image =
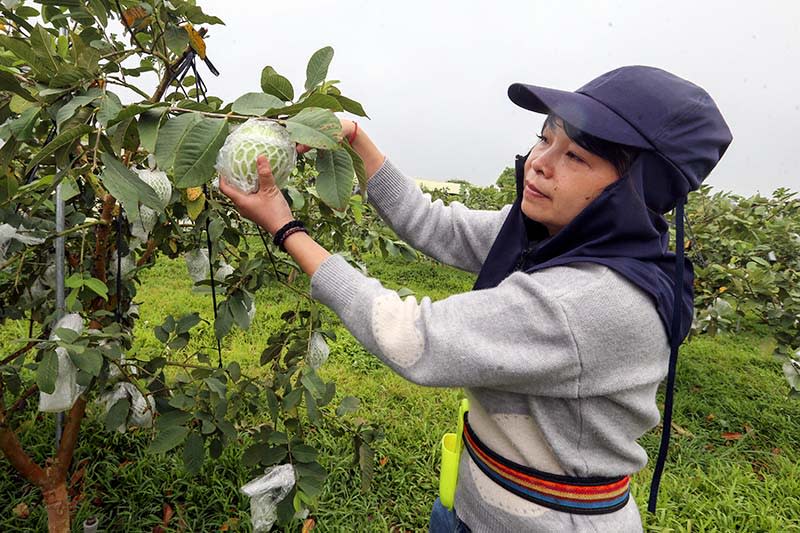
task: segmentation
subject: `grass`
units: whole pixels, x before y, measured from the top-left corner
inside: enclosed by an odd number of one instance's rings
[[[651,473],[649,467],[635,477],[633,491],[642,511],[646,532],[743,531],[800,532],[800,455],[796,430],[800,416],[800,403],[786,399],[787,386],[763,336],[749,332],[737,335],[695,338],[683,347],[679,364],[673,437],[656,515],[649,515],[645,509]],[[358,473],[352,462],[352,443],[330,427],[312,433],[312,440],[322,450],[321,461],[331,472],[314,515],[318,531],[426,531],[429,511],[437,490],[437,444],[442,433],[453,427],[460,391],[422,388],[404,381],[367,352],[339,325],[330,360],[323,368],[324,377],[337,380],[337,396],[354,395],[363,399],[358,416],[383,428],[386,438],[376,444],[375,479],[370,492],[361,493]],[[143,455],[147,431],[113,435],[102,431],[99,423],[90,417],[83,431],[74,470],[82,475],[76,486],[81,497],[75,512],[76,523],[92,515],[99,515],[102,528],[111,531],[149,531],[161,521],[164,503],[177,511],[167,531],[176,531],[182,522],[188,531],[249,531],[248,503],[237,490],[252,475],[239,461],[247,439],[238,446],[229,446],[219,460],[207,463],[197,478],[183,474],[180,457]],[[192,293],[183,262],[163,260],[145,275],[137,299],[143,301],[134,350],[145,359],[160,350],[151,330],[167,313],[177,316],[195,310],[211,321],[210,295]],[[406,287],[435,299],[470,289],[472,277],[425,260],[412,265],[402,260],[374,258],[368,262],[369,271],[392,288]],[[251,372],[258,371],[258,357],[281,312],[293,306],[296,295],[271,287],[257,294],[257,318],[249,331],[236,331],[225,340],[222,352],[226,362],[235,360]],[[0,531],[42,531],[46,520],[39,492],[15,475],[4,460],[0,464]],[[24,423],[20,437],[39,460],[52,450],[52,417],[34,415]],[[3,354],[12,348],[11,339],[27,336],[27,324],[10,323],[0,329]],[[187,349],[211,349],[213,345],[211,326],[203,323]],[[653,458],[656,454],[660,433],[655,429],[640,440]],[[16,518],[11,509],[23,501],[32,511],[27,519]],[[298,288],[307,291],[307,281],[298,280]]]

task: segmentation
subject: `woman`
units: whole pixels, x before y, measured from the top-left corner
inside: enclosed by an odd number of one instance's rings
[[[249,196],[222,185],[242,214],[275,234],[296,261],[311,278],[311,295],[334,310],[357,339],[398,373],[419,385],[466,388],[471,401],[453,514],[435,504],[430,531],[641,531],[639,511],[629,493],[629,476],[644,467],[648,456],[635,440],[659,422],[655,392],[691,322],[692,277],[689,263],[668,251],[668,227],[662,214],[677,206],[679,219],[685,195],[707,176],[731,141],[730,132],[712,100],[701,88],[662,70],[636,66],[610,71],[573,93],[514,83],[508,95],[520,107],[549,115],[539,140],[526,157],[517,159],[517,201],[498,212],[471,211],[458,204],[431,203],[350,121],[342,120],[343,132],[366,163],[370,201],[401,238],[432,258],[479,275],[474,290],[439,301],[403,299],[319,246],[311,236],[293,227],[291,212],[271,176],[266,159],[260,157],[261,189]]]

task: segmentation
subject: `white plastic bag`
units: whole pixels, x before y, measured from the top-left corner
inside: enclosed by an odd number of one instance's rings
[[[268,532],[277,519],[277,505],[288,495],[295,483],[295,475],[293,466],[289,464],[266,468],[264,475],[254,479],[240,488],[241,492],[250,498],[250,507],[251,521],[254,533]]]
[[[307,363],[314,369],[318,369],[327,361],[330,351],[330,349],[324,337],[321,333],[315,331],[311,335],[309,343],[309,349],[306,358]]]
[[[196,283],[210,278],[210,274],[209,257],[207,248],[199,248],[185,253],[184,256],[190,278]]]
[[[79,396],[83,392],[84,388],[77,384],[77,369],[72,362],[67,350],[59,346],[56,350],[58,362],[58,372],[54,392],[50,394],[39,391],[39,412],[61,412],[70,409]],[[51,340],[60,340],[56,332],[60,329],[69,329],[79,334],[83,331],[83,320],[79,314],[73,313],[64,316],[54,325],[51,336]]]
[[[127,422],[122,424],[116,428],[118,432],[123,433],[129,428],[138,427],[148,428],[153,426],[153,415],[155,411],[155,403],[152,395],[148,394],[146,398],[142,394],[134,385],[128,382],[119,382],[114,385],[112,390],[101,395],[100,399],[105,405],[105,412],[108,413],[115,403],[122,399],[127,398],[130,403],[130,409]]]
[[[7,249],[12,239],[27,245],[40,244],[45,241],[43,238],[27,235],[25,228],[16,228],[6,223],[0,225],[0,260],[4,260]]]
[[[143,169],[133,168],[134,171],[140,179],[149,185],[155,192],[160,201],[161,209],[165,209],[169,203],[172,192],[172,186],[165,172],[155,169]],[[131,221],[131,234],[142,242],[146,242],[158,219],[160,213],[146,206],[141,206],[139,212],[139,220]]]
[[[209,262],[209,254],[207,248],[200,248],[185,253],[184,256],[190,278],[196,283],[210,279],[210,274],[211,270]],[[223,282],[227,276],[233,273],[235,269],[222,259],[219,266],[216,270],[214,276],[215,281],[219,282]],[[205,293],[212,291],[209,286],[193,286],[191,291]]]

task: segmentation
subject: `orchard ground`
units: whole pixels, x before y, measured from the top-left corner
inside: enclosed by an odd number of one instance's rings
[[[657,514],[649,515],[645,509],[651,472],[648,467],[634,478],[633,493],[642,511],[646,532],[742,531],[800,532],[800,448],[797,439],[800,401],[787,399],[787,384],[771,353],[773,345],[766,331],[744,325],[739,334],[697,337],[684,345],[679,362],[673,436]],[[339,397],[353,395],[363,399],[359,410],[349,417],[360,417],[384,429],[385,439],[375,443],[375,477],[368,491],[362,491],[358,468],[353,465],[353,440],[330,425],[315,429],[309,440],[322,450],[321,462],[331,472],[313,515],[317,531],[426,531],[429,511],[437,491],[438,440],[454,423],[460,391],[423,388],[404,381],[367,352],[339,325],[323,375],[336,378]],[[248,501],[237,489],[255,475],[240,463],[250,438],[243,434],[240,446],[229,446],[218,461],[207,461],[198,477],[185,474],[179,454],[147,455],[143,452],[151,436],[146,429],[118,435],[100,430],[99,406],[92,404],[72,467],[74,525],[95,514],[107,531],[151,531],[164,520],[166,505],[173,514],[163,531],[249,531]],[[184,261],[161,258],[153,270],[140,274],[143,283],[135,300],[142,302],[134,350],[145,359],[163,349],[151,330],[166,316],[198,311],[211,321],[211,295],[192,293]],[[399,258],[370,257],[368,270],[392,289],[406,288],[435,300],[470,289],[473,277],[422,258],[413,264]],[[223,358],[259,372],[258,360],[270,331],[278,325],[280,314],[293,306],[298,296],[277,285],[258,292],[256,320],[248,331],[237,331],[225,339]],[[41,531],[46,529],[46,516],[39,491],[19,477],[4,460],[0,472],[0,531]],[[19,436],[39,461],[52,451],[52,431],[41,431],[42,425],[53,425],[52,415],[25,421]],[[13,339],[27,337],[27,323],[7,323],[0,331],[3,354],[14,347]],[[186,354],[213,347],[213,327],[205,323],[186,349]],[[654,430],[640,440],[653,458],[657,449],[660,431]],[[307,292],[307,278],[299,277],[294,285]]]

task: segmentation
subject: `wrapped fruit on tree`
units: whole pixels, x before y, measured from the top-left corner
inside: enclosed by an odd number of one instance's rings
[[[313,447],[305,442],[305,426],[325,424],[336,386],[316,373],[328,356],[327,329],[314,302],[304,294],[299,309],[281,314],[281,326],[271,332],[258,362],[271,379],[251,377],[237,362],[226,363],[223,342],[234,326],[249,328],[256,317],[255,293],[267,283],[289,284],[296,266],[265,239],[242,238],[259,230],[241,217],[210,184],[219,175],[244,191],[256,190],[255,156],[265,153],[296,214],[334,246],[355,258],[368,249],[409,256],[410,249],[370,222],[357,188],[367,190],[363,163],[342,137],[337,111],[367,116],[359,103],[341,94],[336,81],[326,80],[334,49],[324,46],[308,62],[303,92],[296,95],[291,82],[269,65],[262,70],[260,91],[246,93],[228,104],[208,93],[202,78],[209,27],[223,23],[190,0],[1,3],[0,50],[0,322],[24,321],[30,334],[0,356],[0,452],[19,474],[42,491],[51,531],[70,531],[69,473],[89,402],[95,401],[108,431],[152,431],[151,453],[181,453],[187,472],[194,474],[245,431],[255,440],[242,457],[255,476],[276,465],[292,464],[295,477],[273,511],[279,525],[303,518],[314,508],[326,474]],[[213,315],[212,343],[203,338],[201,310],[180,317],[166,316],[153,330],[162,347],[132,350],[132,330],[139,311],[134,303],[140,274],[161,254],[171,258],[185,257],[194,286],[212,294],[207,303]],[[65,411],[63,434],[46,462],[36,462],[16,435],[26,410]],[[55,240],[64,241],[64,308],[56,308]],[[64,204],[65,230],[56,230],[56,187]],[[335,414],[342,417],[358,407],[355,398],[345,397]],[[251,414],[267,414],[270,422],[257,428],[246,427]],[[159,75],[153,88],[136,82],[147,71]],[[294,149],[297,142],[313,149],[300,157]],[[190,353],[186,347],[195,336],[201,349]],[[136,95],[127,102],[114,92]],[[223,58],[215,59],[216,66],[224,73]]]

